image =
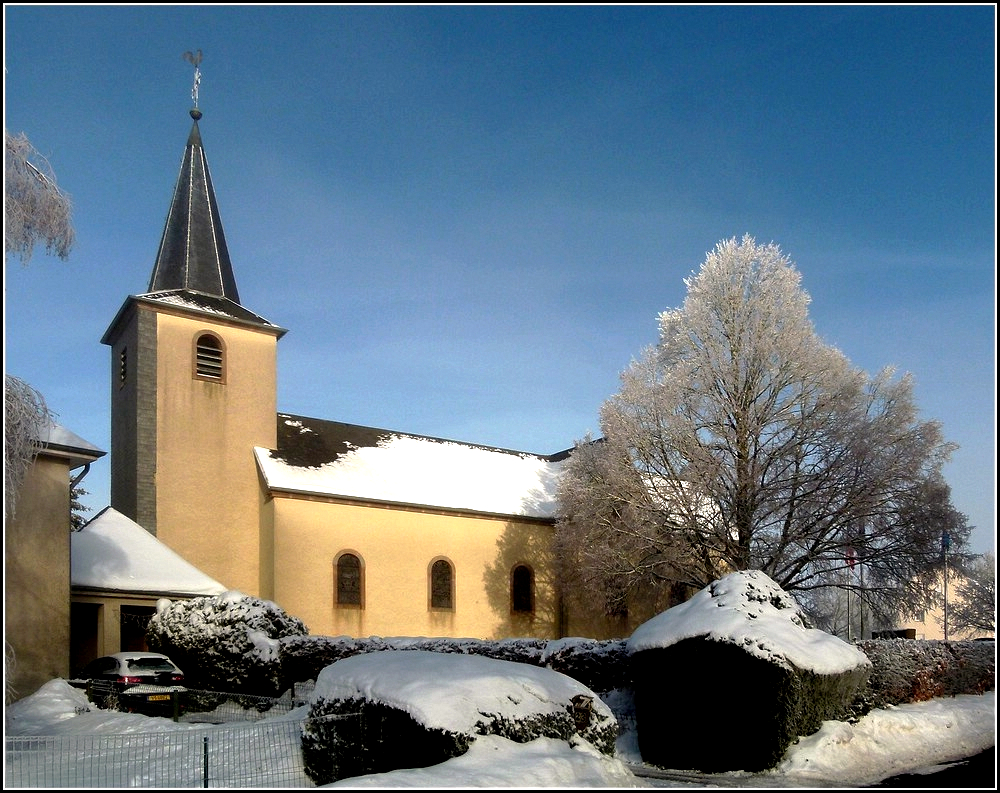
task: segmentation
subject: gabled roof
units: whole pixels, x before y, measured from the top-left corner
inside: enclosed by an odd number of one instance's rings
[[[38,440],[42,443],[44,451],[48,454],[68,459],[71,470],[95,461],[107,453],[51,419]]]
[[[147,291],[186,290],[227,298],[239,305],[239,297],[219,211],[198,125],[202,113],[195,109],[190,112],[194,122],[188,139],[155,264]]]
[[[258,464],[270,492],[311,494],[408,506],[550,520],[555,517],[557,484],[567,452],[551,455],[541,455],[287,414],[278,414],[278,449],[255,449]]]
[[[75,588],[169,596],[173,595],[190,596],[215,595],[226,591],[225,587],[196,568],[131,519],[111,507],[106,507],[81,529],[71,533],[71,586]]]

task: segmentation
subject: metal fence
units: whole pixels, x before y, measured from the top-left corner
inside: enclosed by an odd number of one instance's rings
[[[291,690],[281,697],[277,698],[191,689],[185,689],[180,702],[181,706],[178,721],[190,723],[207,723],[218,724],[236,722],[256,721],[288,713],[294,709],[306,705],[309,690],[300,688]]]
[[[314,787],[304,770],[301,747],[302,718],[272,718],[286,705],[280,700],[271,700],[271,706],[261,711],[265,698],[247,698],[231,694],[213,710],[200,716],[222,720],[223,714],[240,723],[179,725],[155,732],[108,735],[23,736],[6,738],[4,788],[66,787],[71,788],[97,787],[240,788]],[[348,721],[362,718],[360,714],[347,714],[333,718],[355,728],[359,726]],[[199,714],[184,714],[180,722],[195,720]]]

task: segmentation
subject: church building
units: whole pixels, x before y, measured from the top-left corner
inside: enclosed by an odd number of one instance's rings
[[[277,347],[286,330],[241,303],[199,128],[201,112],[197,108],[146,293],[128,296],[101,340],[111,349],[111,505],[207,575],[229,588],[272,601],[305,623],[314,635],[488,637],[594,635],[600,630],[567,614],[556,592],[550,548],[556,516],[555,494],[560,468],[570,451],[539,455],[278,412],[277,403]]]

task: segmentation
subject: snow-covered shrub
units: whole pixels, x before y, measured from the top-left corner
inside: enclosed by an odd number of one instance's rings
[[[579,681],[592,690],[603,693],[632,687],[632,681],[626,640],[596,640],[577,638],[568,638],[548,642],[541,660],[544,666],[567,675]]]
[[[598,692],[632,687],[625,640],[598,640],[583,638],[567,638],[555,640],[524,638],[493,640],[458,638],[397,637],[393,638],[369,637],[364,638],[313,636],[293,637],[281,639],[280,645],[284,678],[292,682],[315,680],[322,669],[340,659],[363,653],[387,649],[400,650],[416,650],[486,656],[490,658],[547,667],[582,682],[586,687]]]
[[[161,600],[147,630],[147,642],[151,651],[165,653],[184,671],[186,687],[263,696],[276,696],[286,688],[281,672],[280,638],[305,635],[309,632],[301,620],[290,616],[272,602],[252,597],[236,591],[230,591],[219,595],[177,601]]]
[[[519,743],[545,737],[571,741],[583,739],[605,754],[613,754],[619,728],[609,708],[590,689],[562,674],[531,665],[493,659],[470,654],[389,650],[348,657],[325,668],[318,677],[303,734],[303,758],[307,774],[319,785],[356,775],[432,765],[464,753],[478,735],[498,735]]]
[[[645,761],[662,766],[715,772],[735,770],[758,771],[775,766],[794,739],[817,731],[824,720],[841,718],[868,677],[871,663],[861,651],[831,635],[811,628],[804,613],[791,596],[760,571],[740,571],[716,581],[687,601],[647,621],[634,632],[627,645],[631,656],[639,749]],[[677,730],[677,702],[684,702],[683,730]]]
[[[483,640],[463,638],[394,637],[390,638],[374,637],[355,638],[344,636],[333,637],[310,636],[306,637],[290,637],[281,641],[282,662],[285,679],[294,682],[316,679],[322,669],[338,660],[360,654],[385,650],[418,650],[453,654],[480,655],[499,660],[541,665],[547,642],[543,640],[527,638],[496,640]]]

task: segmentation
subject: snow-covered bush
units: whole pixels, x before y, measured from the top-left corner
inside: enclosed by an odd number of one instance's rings
[[[465,753],[478,735],[497,735],[523,744],[543,736],[572,742],[583,740],[605,754],[613,754],[619,728],[609,708],[589,689],[567,676],[540,667],[467,654],[388,650],[348,657],[325,668],[318,677],[303,734],[303,756],[306,772],[318,785],[353,776],[410,767],[426,767]]]
[[[996,652],[995,641],[966,640],[953,642],[921,640],[891,639],[860,641],[858,646],[872,662],[872,671],[867,684],[857,698],[852,715],[857,718],[876,708],[928,700],[937,697],[965,694],[979,694],[995,689],[996,674],[995,669]]]
[[[168,655],[185,672],[185,684],[191,688],[275,697],[287,687],[281,673],[281,656],[279,641],[283,637],[308,635],[308,630],[301,620],[290,616],[273,603],[230,590],[220,595],[175,601],[161,600],[147,630],[147,642],[151,650]]]
[[[596,640],[577,638],[567,638],[548,642],[541,659],[544,666],[567,675],[579,681],[592,690],[603,693],[632,687],[632,679],[626,640]]]
[[[498,640],[485,640],[462,638],[397,637],[393,638],[372,637],[356,638],[348,637],[305,636],[284,638],[280,641],[284,677],[289,681],[315,680],[322,669],[338,660],[363,653],[384,650],[421,650],[445,653],[480,655],[490,658],[547,667],[576,679],[592,690],[600,692],[631,687],[631,680],[624,640],[598,640],[583,638],[565,638],[551,641],[531,638],[517,638]]]
[[[664,612],[638,627],[627,644],[632,660],[639,748],[644,760],[661,766],[714,772],[738,770],[757,771],[775,766],[794,739],[816,732],[825,720],[841,718],[867,679],[871,664],[862,652],[830,634],[811,628],[805,615],[794,599],[761,571],[740,571],[721,578],[686,602]],[[684,700],[684,731],[677,731],[676,702]],[[727,713],[722,726],[717,716]],[[715,733],[714,740],[705,741],[705,736]]]

